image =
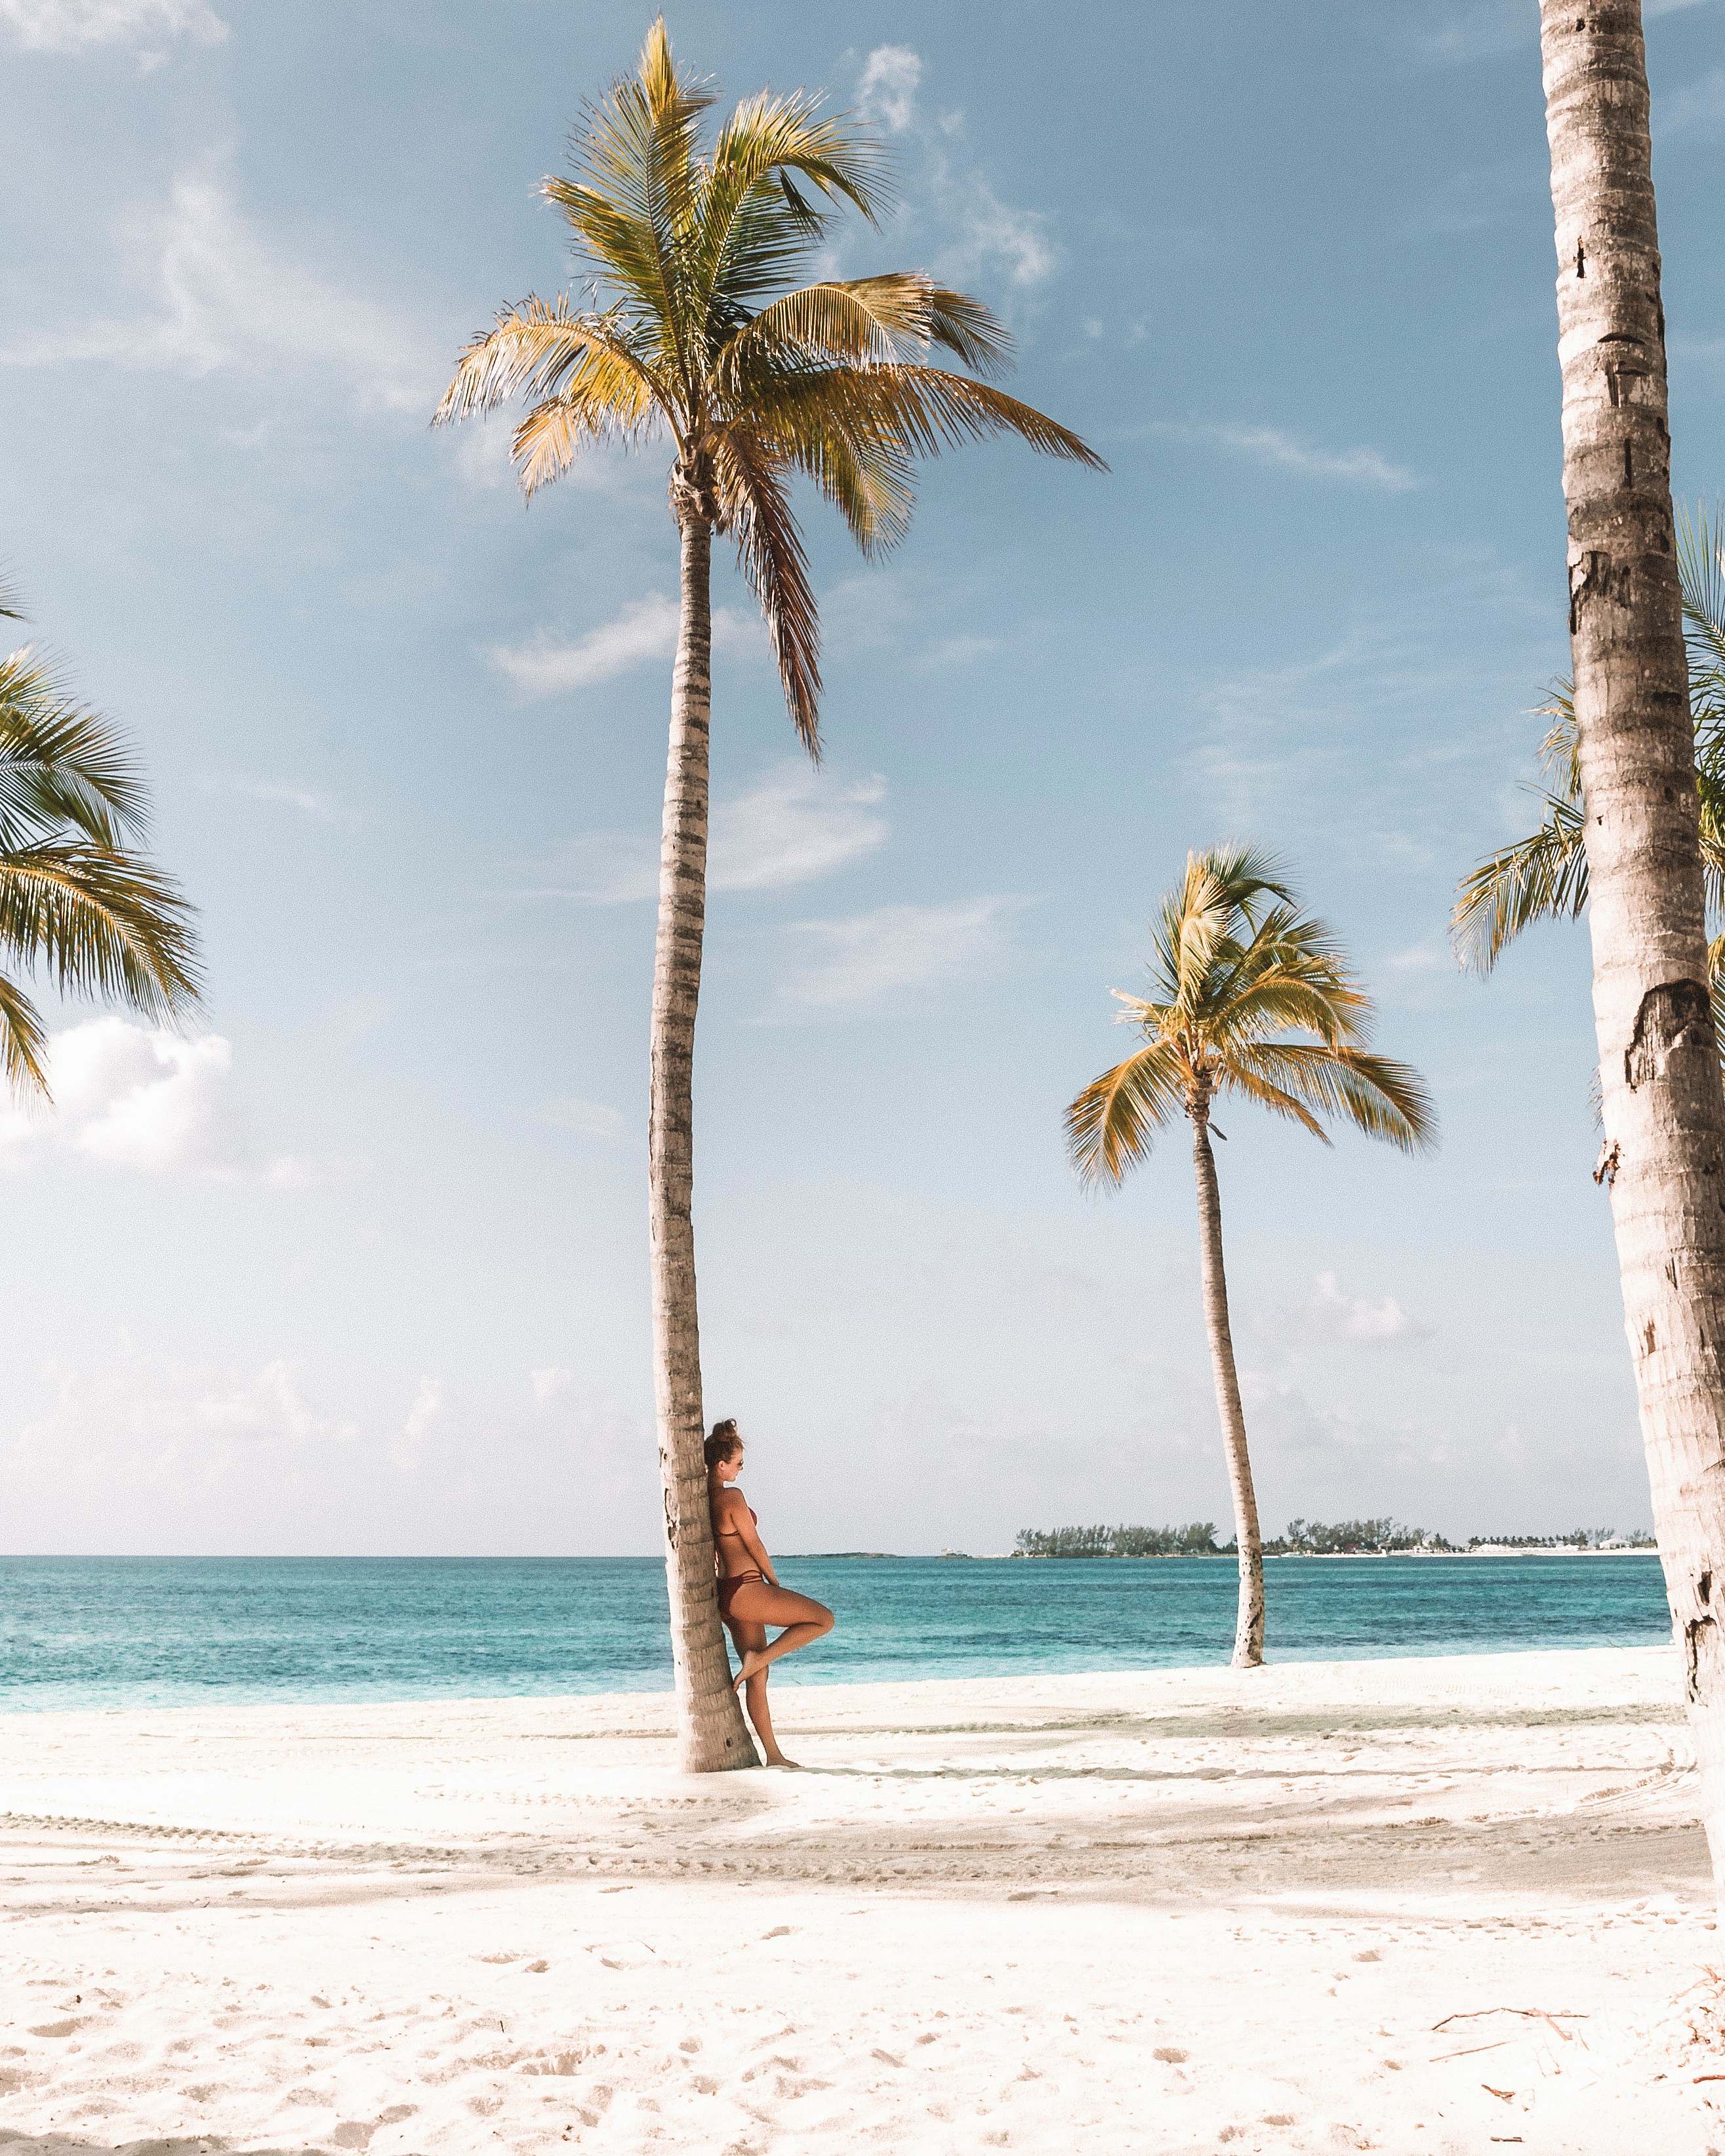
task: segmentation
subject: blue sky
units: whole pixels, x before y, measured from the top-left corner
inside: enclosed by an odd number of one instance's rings
[[[1552,243],[1533,0],[1457,5],[1026,6],[812,8],[682,7],[672,37],[729,94],[806,83],[873,116],[899,160],[902,212],[837,244],[842,271],[926,265],[990,300],[1021,340],[1017,388],[1097,444],[1106,478],[990,447],[929,467],[909,542],[873,568],[809,506],[827,635],[826,763],[801,764],[741,582],[719,575],[714,891],[700,1044],[698,1221],[709,1408],[744,1420],[753,1497],[777,1547],[1002,1548],[1027,1523],[1227,1516],[1197,1305],[1189,1168],[1181,1134],[1118,1198],[1083,1198],[1061,1159],[1062,1105],[1123,1048],[1108,990],[1135,985],[1154,903],[1192,846],[1250,837],[1280,850],[1382,998],[1382,1044],[1430,1075],[1445,1138],[1430,1162],[1224,1115],[1222,1155],[1238,1341],[1266,1517],[1388,1512],[1460,1532],[1646,1519],[1606,1206],[1594,1188],[1585,933],[1534,934],[1488,985],[1457,974],[1444,932],[1455,877],[1526,817],[1542,685],[1566,664]],[[620,6],[392,0],[2,0],[0,543],[42,638],[142,747],[157,787],[157,846],[204,910],[212,988],[203,1026],[183,1042],[66,1010],[56,1116],[0,1122],[9,1263],[0,1420],[12,1549],[649,1551],[656,1518],[643,1219],[645,1038],[674,560],[661,459],[600,460],[522,508],[498,425],[434,434],[425,424],[458,348],[497,305],[568,277],[558,222],[533,197],[582,100],[633,59],[646,18]],[[1717,0],[1649,8],[1679,495],[1725,486],[1716,175],[1725,109]]]

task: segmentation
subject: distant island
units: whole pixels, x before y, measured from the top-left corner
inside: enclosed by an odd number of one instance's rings
[[[1475,1536],[1460,1545],[1435,1532],[1384,1517],[1327,1522],[1292,1520],[1280,1537],[1264,1539],[1264,1556],[1481,1556],[1543,1554],[1593,1555],[1655,1552],[1656,1542],[1646,1530],[1582,1529],[1547,1536]],[[1213,1521],[1180,1526],[1092,1526],[1020,1531],[1012,1557],[1032,1559],[1141,1558],[1233,1556],[1233,1541],[1218,1542]]]

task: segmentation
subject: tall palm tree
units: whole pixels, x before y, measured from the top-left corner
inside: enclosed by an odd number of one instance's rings
[[[1523,929],[1544,919],[1578,919],[1586,910],[1589,886],[1573,688],[1568,680],[1555,683],[1542,712],[1551,722],[1539,751],[1548,784],[1537,790],[1544,811],[1535,830],[1483,859],[1459,885],[1451,921],[1452,940],[1463,963],[1487,973]],[[1710,929],[1725,923],[1725,532],[1718,511],[1702,506],[1677,518],[1677,554],[1693,734],[1700,839]],[[1714,932],[1708,949],[1716,1024],[1725,1039],[1725,936]]]
[[[1145,1045],[1083,1090],[1065,1113],[1068,1155],[1085,1181],[1117,1185],[1179,1113],[1190,1121],[1198,1207],[1203,1306],[1233,1505],[1239,1582],[1233,1666],[1256,1667],[1264,1659],[1264,1609],[1260,1531],[1229,1322],[1218,1183],[1211,1138],[1213,1105],[1229,1095],[1262,1105],[1328,1142],[1323,1118],[1339,1116],[1369,1135],[1410,1151],[1434,1142],[1435,1117],[1424,1082],[1413,1069],[1367,1050],[1373,1008],[1327,927],[1301,911],[1277,864],[1254,848],[1234,847],[1189,855],[1183,882],[1166,897],[1152,940],[1150,998],[1114,992],[1125,1007],[1120,1021],[1139,1028]]]
[[[789,488],[800,475],[839,511],[865,555],[878,555],[906,531],[916,459],[1000,434],[1094,468],[1100,459],[1069,430],[979,378],[1007,362],[1011,340],[984,305],[916,271],[795,285],[822,246],[832,215],[847,204],[873,223],[888,191],[877,146],[802,91],[745,99],[708,141],[706,88],[678,69],[662,20],[649,31],[637,70],[587,110],[574,141],[572,170],[541,190],[564,217],[589,280],[585,306],[529,297],[468,345],[437,415],[443,422],[489,410],[522,391],[532,402],[512,439],[522,486],[530,495],[595,444],[669,444],[671,508],[679,533],[681,601],[664,800],[651,1049],[650,1215],[657,1419],[683,1763],[696,1771],[755,1763],[733,1694],[717,1610],[708,1519],[693,1231],[691,1069],[703,947],[708,798],[710,556],[714,533],[729,536],[765,616],[790,718],[811,756],[819,755],[818,614]],[[961,361],[969,374],[927,364],[935,347]]]
[[[169,878],[130,844],[147,825],[147,796],[121,737],[100,718],[75,703],[50,669],[23,648],[0,660],[0,955],[28,973],[41,972],[60,993],[117,1001],[153,1019],[172,1019],[196,1004],[198,982],[192,911]],[[9,969],[0,973],[0,1065],[14,1091],[44,1097],[49,1092],[45,1029],[37,1006]],[[0,616],[20,619],[17,601],[0,591]]]
[[[1725,1104],[1709,984],[1706,893],[1671,495],[1666,341],[1640,0],[1542,0],[1542,46],[1555,225],[1564,490],[1568,521],[1569,621],[1604,1142],[1599,1173],[1608,1182],[1655,1520],[1697,1749],[1716,1887],[1725,1900],[1725,1637],[1714,1589],[1725,1579]]]

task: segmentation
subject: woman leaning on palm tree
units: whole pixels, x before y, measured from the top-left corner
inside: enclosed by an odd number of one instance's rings
[[[529,495],[596,444],[665,444],[670,449],[670,506],[680,546],[680,622],[672,681],[650,1050],[650,1217],[657,1407],[682,1763],[698,1771],[756,1763],[733,1695],[716,1600],[706,1469],[693,1226],[692,1065],[703,938],[708,805],[712,544],[730,537],[765,619],[790,716],[811,757],[819,755],[819,615],[790,490],[800,477],[840,512],[864,555],[878,556],[907,531],[917,459],[1001,434],[1092,468],[1101,462],[1074,433],[982,379],[1007,362],[1011,341],[986,305],[916,271],[796,285],[826,247],[833,213],[848,205],[873,225],[889,192],[878,146],[803,90],[746,98],[708,139],[705,85],[678,68],[662,21],[650,30],[635,78],[620,80],[583,116],[569,175],[545,181],[542,193],[563,215],[589,285],[584,306],[531,297],[503,312],[464,352],[437,417],[446,422],[492,409],[521,392],[531,403],[512,439],[521,484]],[[939,350],[971,372],[928,364]]]
[[[40,976],[59,994],[121,1003],[151,1019],[169,1019],[188,1013],[198,1000],[198,980],[192,911],[172,882],[136,847],[148,820],[146,790],[124,742],[107,723],[73,701],[51,668],[23,648],[0,660],[0,1060],[13,1091],[28,1098],[49,1096],[50,1076],[47,1027],[20,974]],[[0,593],[0,616],[19,619],[17,602]]]
[[[1374,1009],[1330,930],[1302,911],[1278,864],[1257,850],[1238,846],[1189,855],[1183,882],[1166,897],[1153,937],[1149,997],[1115,993],[1143,1045],[1084,1089],[1066,1111],[1069,1157],[1085,1180],[1115,1185],[1148,1154],[1157,1134],[1182,1114],[1190,1123],[1198,1209],[1203,1304],[1234,1515],[1239,1583],[1233,1666],[1255,1667],[1264,1659],[1264,1610],[1261,1536],[1229,1320],[1218,1182],[1211,1138],[1215,1104],[1231,1096],[1268,1108],[1328,1143],[1325,1119],[1337,1116],[1367,1135],[1411,1151],[1434,1142],[1436,1122],[1425,1083],[1410,1066],[1374,1054],[1367,1047]]]

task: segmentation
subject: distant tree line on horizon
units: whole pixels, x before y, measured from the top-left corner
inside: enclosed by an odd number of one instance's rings
[[[1383,1517],[1329,1523],[1298,1518],[1290,1522],[1283,1535],[1264,1541],[1265,1555],[1382,1555],[1420,1552],[1459,1554],[1481,1548],[1541,1549],[1622,1548],[1653,1550],[1655,1537],[1645,1529],[1579,1528],[1550,1536],[1487,1535],[1470,1537],[1465,1545],[1453,1543],[1441,1534]],[[1091,1525],[1019,1531],[1012,1553],[1015,1557],[1067,1559],[1126,1558],[1222,1557],[1235,1554],[1235,1543],[1218,1542],[1213,1521],[1178,1526]]]

